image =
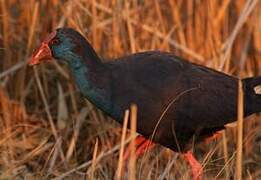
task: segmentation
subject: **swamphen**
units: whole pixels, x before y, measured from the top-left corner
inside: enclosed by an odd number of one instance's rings
[[[89,43],[81,34],[74,30],[69,28],[60,28],[50,34],[42,43],[39,49],[36,50],[32,57],[30,64],[33,65],[55,58],[58,62],[66,62],[73,75],[77,85],[84,96],[95,105],[117,121],[122,123],[125,110],[129,108],[132,103],[136,104],[138,108],[137,131],[146,138],[178,152],[185,153],[185,158],[188,159],[192,169],[194,179],[201,175],[201,167],[190,152],[192,145],[212,136],[217,132],[225,128],[225,125],[234,121],[237,116],[238,78],[231,76],[225,74],[203,66],[191,63],[168,52],[152,51],[138,53],[119,58],[112,62],[103,62]],[[243,79],[244,101],[244,116],[248,116],[254,113],[261,112],[261,76],[251,78]],[[144,138],[140,137],[136,140],[138,144],[148,144],[149,141],[144,141]]]

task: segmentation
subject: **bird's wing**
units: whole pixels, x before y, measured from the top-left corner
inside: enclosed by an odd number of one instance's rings
[[[142,53],[126,57],[111,64],[114,84],[113,88],[114,96],[113,96],[116,106],[120,106],[126,109],[130,103],[137,103],[143,123],[148,126],[155,125],[163,113],[170,118],[172,117],[176,124],[180,124],[192,127],[210,128],[223,126],[234,118],[236,110],[237,79],[233,77],[224,74],[208,68],[190,63],[167,53],[150,52],[146,53]]]

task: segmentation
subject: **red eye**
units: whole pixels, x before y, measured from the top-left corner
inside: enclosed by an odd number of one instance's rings
[[[60,40],[58,39],[54,39],[49,43],[52,45],[56,45],[60,44]]]

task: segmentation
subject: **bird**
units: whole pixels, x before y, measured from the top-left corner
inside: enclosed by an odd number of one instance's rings
[[[50,62],[54,61],[67,64],[77,86],[83,96],[106,114],[122,124],[125,110],[129,108],[133,103],[138,107],[137,118],[137,132],[141,135],[136,138],[136,143],[139,147],[137,150],[141,153],[144,149],[145,145],[151,147],[158,143],[178,153],[182,153],[191,166],[194,180],[202,178],[202,168],[199,162],[195,159],[191,150],[193,145],[212,137],[225,128],[227,124],[236,121],[237,115],[238,87],[239,81],[241,81],[244,95],[244,118],[255,113],[261,112],[261,76],[251,77],[241,79],[198,64],[193,63],[170,52],[158,51],[159,50],[140,52],[117,58],[112,61],[106,61],[99,56],[85,37],[77,31],[71,28],[63,27],[55,30],[41,43],[40,47],[35,50],[30,60],[29,65],[35,65],[44,62]]]

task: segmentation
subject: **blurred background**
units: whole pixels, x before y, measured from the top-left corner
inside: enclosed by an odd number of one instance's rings
[[[41,65],[34,68],[28,67],[27,63],[34,49],[36,49],[45,36],[56,28],[65,26],[74,28],[81,32],[90,42],[104,61],[111,61],[116,57],[148,50],[159,50],[170,51],[192,62],[200,64],[240,77],[245,77],[261,75],[261,1],[255,0],[210,0],[131,0],[127,1],[119,0],[73,0],[69,1],[49,0],[0,0],[0,179],[47,179],[51,178],[82,179],[113,179],[118,166],[121,126],[106,116],[82,97],[73,82],[70,74],[65,65],[55,64]],[[194,149],[196,156],[204,167],[204,179],[233,179],[235,175],[236,131],[235,126],[224,131],[221,138],[209,144],[202,144]],[[137,179],[191,179],[191,172],[189,167],[182,157],[159,145],[137,161]],[[244,179],[261,179],[261,127],[260,116],[254,115],[246,119],[244,126],[243,153],[243,166],[242,171]],[[124,171],[123,177],[127,178],[128,174]]]

